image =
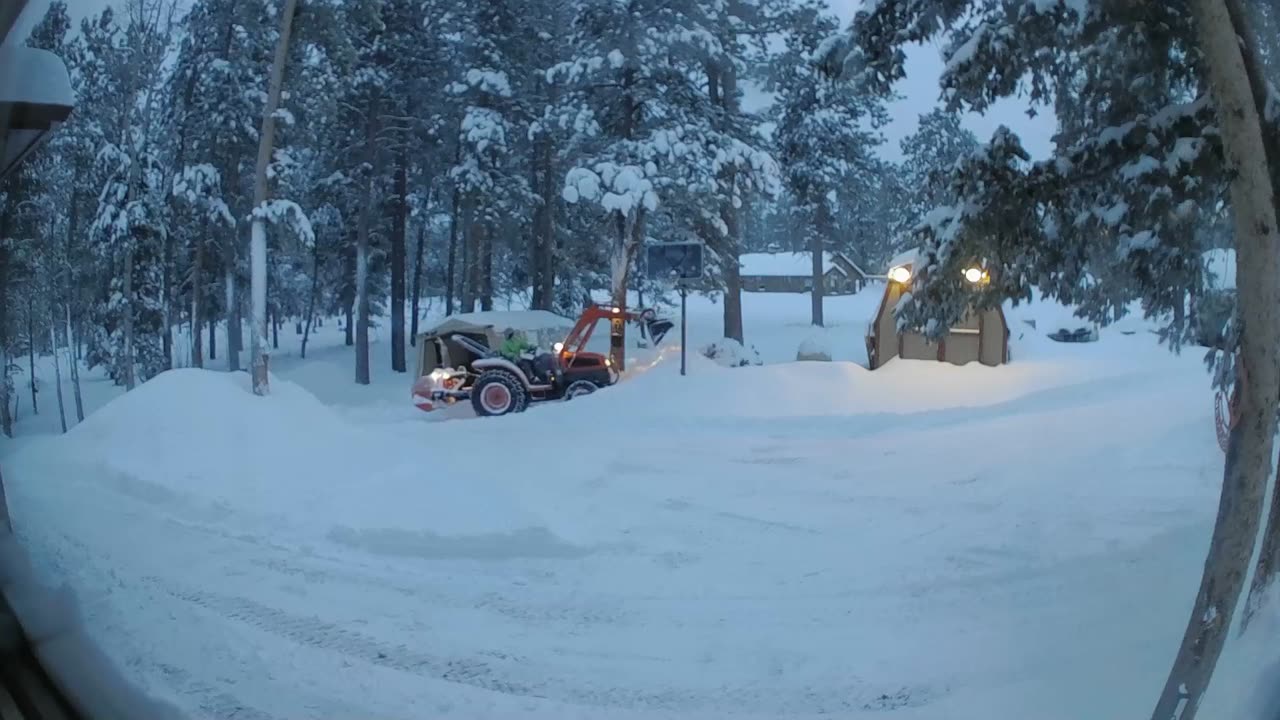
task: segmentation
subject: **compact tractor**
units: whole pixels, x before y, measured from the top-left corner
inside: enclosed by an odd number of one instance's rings
[[[577,398],[616,383],[619,378],[618,368],[609,356],[585,350],[598,322],[606,319],[611,325],[611,336],[620,337],[623,322],[637,322],[652,342],[657,343],[674,326],[671,321],[658,318],[652,308],[636,312],[592,305],[586,308],[564,340],[553,345],[553,351],[511,360],[480,341],[475,333],[447,332],[430,339],[440,345],[434,352],[441,357],[470,356],[469,360],[454,367],[438,367],[421,376],[412,388],[416,406],[426,411],[468,400],[478,416],[497,416],[525,411],[531,403]]]

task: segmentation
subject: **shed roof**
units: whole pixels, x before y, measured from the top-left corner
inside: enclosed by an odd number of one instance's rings
[[[918,261],[919,251],[918,247],[900,252],[889,261],[887,269],[900,266],[913,266]]]

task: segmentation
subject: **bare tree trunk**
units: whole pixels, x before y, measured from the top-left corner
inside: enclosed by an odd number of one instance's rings
[[[35,351],[34,321],[33,294],[28,288],[27,315],[27,337],[29,353],[29,381],[32,401],[33,415],[38,415],[37,393],[38,393],[37,381],[34,367]]]
[[[203,368],[203,348],[201,326],[204,315],[203,280],[204,244],[204,235],[208,227],[207,219],[202,222],[199,236],[195,239],[194,243],[191,276],[191,291],[192,295],[191,318],[192,351],[191,356],[192,368]]]
[[[350,244],[344,252],[344,263],[346,267],[346,273],[349,283],[344,289],[342,299],[344,308],[345,328],[345,346],[354,347],[354,304],[356,300],[355,291],[356,265],[354,248],[358,241],[354,234],[348,238]]]
[[[271,314],[272,338],[272,350],[278,350],[279,346],[279,319],[274,308],[272,308]]]
[[[320,258],[319,242],[315,242],[313,246],[313,278],[310,295],[308,300],[306,325],[301,343],[300,357],[305,360],[307,345],[315,317],[315,306],[318,294]]]
[[[549,137],[542,147],[543,178],[542,199],[543,203],[539,243],[539,268],[543,305],[542,309],[551,310],[554,305],[554,289],[556,273],[556,221],[559,199],[554,175],[553,158],[553,149]]]
[[[0,383],[0,428],[7,437],[13,438],[14,413],[11,409],[13,390],[13,386],[9,372],[9,368],[11,361],[8,351],[4,344],[0,342]]]
[[[475,312],[481,277],[480,249],[481,221],[474,197],[468,197],[465,201],[464,213],[466,220],[463,242],[463,283],[461,295],[462,312]]]
[[[430,202],[428,202],[428,208],[419,227],[417,246],[415,252],[415,260],[411,290],[412,298],[411,317],[410,344],[416,346],[419,323],[421,294],[421,284],[428,227],[430,215]]]
[[[1272,183],[1272,205],[1280,209],[1280,126],[1264,119],[1269,97],[1267,70],[1260,47],[1259,33],[1255,29],[1258,16],[1248,14],[1240,0],[1228,0],[1226,4],[1234,27],[1242,42],[1241,49],[1255,109],[1259,115],[1263,143]],[[1265,599],[1266,592],[1274,585],[1276,573],[1280,568],[1280,488],[1272,496],[1263,536],[1242,617],[1241,631],[1246,630]],[[1266,38],[1276,47],[1274,36],[1269,33]],[[1280,3],[1275,3],[1272,8],[1280,12]]]
[[[77,423],[83,422],[85,416],[84,412],[79,375],[79,358],[75,357],[74,349],[78,344],[78,339],[73,332],[70,305],[67,306],[66,313],[66,326],[68,345],[68,363],[76,409]]]
[[[241,335],[240,321],[237,304],[236,282],[234,272],[235,255],[234,244],[234,239],[228,239],[226,254],[227,267],[224,277],[224,284],[226,308],[225,312],[227,329],[227,347],[228,369],[231,373],[239,370],[240,333]]]
[[[209,356],[210,360],[217,360],[216,353],[217,348],[216,339],[216,318],[211,315],[208,319],[208,334]]]
[[[51,323],[49,327],[49,331],[51,346],[51,352],[55,368],[55,381],[61,432],[65,434],[67,431],[67,426],[65,408],[62,390],[62,380],[58,355],[58,347],[55,328],[57,323],[55,319],[51,318]]]
[[[136,383],[136,365],[134,351],[134,296],[133,279],[134,265],[133,250],[130,246],[125,252],[123,280],[124,316],[123,320],[124,330],[124,362],[125,384],[126,390],[134,390]]]
[[[829,210],[824,201],[818,203],[815,227],[811,228],[810,246],[812,279],[811,300],[812,325],[820,327],[824,326],[824,294],[825,288],[823,282],[824,258],[827,238],[830,226],[830,219]]]
[[[1242,325],[1240,359],[1247,383],[1240,395],[1240,420],[1231,433],[1225,464],[1222,497],[1200,587],[1179,652],[1152,716],[1153,720],[1194,720],[1229,632],[1249,568],[1261,520],[1263,500],[1271,473],[1276,404],[1280,393],[1280,301],[1277,218],[1262,131],[1236,29],[1223,0],[1191,0],[1213,100],[1216,106],[1227,163],[1235,172],[1230,187],[1239,262],[1237,266],[1238,303]]]
[[[739,260],[741,249],[741,230],[737,212],[731,205],[726,204],[722,209],[722,216],[730,232],[725,242],[728,246],[724,261],[725,298],[723,312],[724,318],[724,336],[744,343],[744,334],[742,310],[742,293]]]
[[[480,263],[481,267],[480,288],[480,304],[483,311],[493,311],[493,252],[492,243],[493,227],[488,221],[481,225],[481,234],[479,240]]]
[[[369,303],[368,272],[370,242],[371,208],[373,201],[373,181],[376,170],[376,150],[375,145],[376,131],[377,101],[373,100],[368,111],[365,144],[366,161],[370,167],[366,170],[364,193],[358,217],[356,259],[356,338],[355,382],[367,386],[370,382],[369,353]]]
[[[270,162],[274,143],[275,117],[279,103],[292,26],[297,0],[285,0],[281,18],[281,26],[272,67],[258,147],[250,250],[252,315],[251,330],[251,359],[253,392],[258,395],[269,394],[269,353],[266,347],[267,301],[267,253],[266,220],[260,213],[268,199],[267,169]]]
[[[408,161],[407,150],[402,147],[399,154],[396,170],[396,180],[397,210],[395,214],[391,236],[390,268],[391,272],[391,363],[394,372],[406,372],[405,315],[406,246],[407,223],[409,210],[408,195]]]
[[[456,188],[453,192],[451,216],[450,232],[445,283],[446,289],[446,316],[452,315],[454,311],[457,285],[457,254],[459,241],[460,203],[459,194]]]
[[[162,351],[164,358],[164,369],[173,369],[173,330],[174,296],[172,289],[172,284],[173,244],[168,233],[164,233],[162,241],[162,275],[161,280],[163,301],[162,318],[163,325],[162,340]]]

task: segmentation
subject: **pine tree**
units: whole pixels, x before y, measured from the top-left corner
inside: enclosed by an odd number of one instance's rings
[[[836,217],[842,207],[869,196],[879,177],[880,164],[873,152],[880,141],[874,127],[886,121],[882,99],[868,91],[864,81],[856,76],[834,77],[822,71],[821,64],[839,27],[835,18],[811,8],[799,14],[786,38],[787,51],[778,64],[780,71],[774,82],[778,90],[778,125],[775,134],[795,215],[807,237],[805,245],[812,259],[811,321],[814,326],[823,326],[823,282],[824,256],[837,243]]]

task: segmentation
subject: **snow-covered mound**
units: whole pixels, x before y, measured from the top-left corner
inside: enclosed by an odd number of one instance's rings
[[[275,376],[269,397],[253,396],[247,374],[173,369],[109,403],[62,438],[45,440],[13,458],[5,471],[18,487],[35,491],[68,491],[87,483],[98,484],[185,521],[203,524],[233,522],[249,532],[296,537],[300,542],[335,536],[357,542],[405,531],[419,534],[405,542],[429,543],[434,534],[469,535],[521,531],[534,525],[532,519],[519,511],[482,476],[465,482],[465,465],[439,448],[403,446],[395,439],[346,422],[300,387]]]

